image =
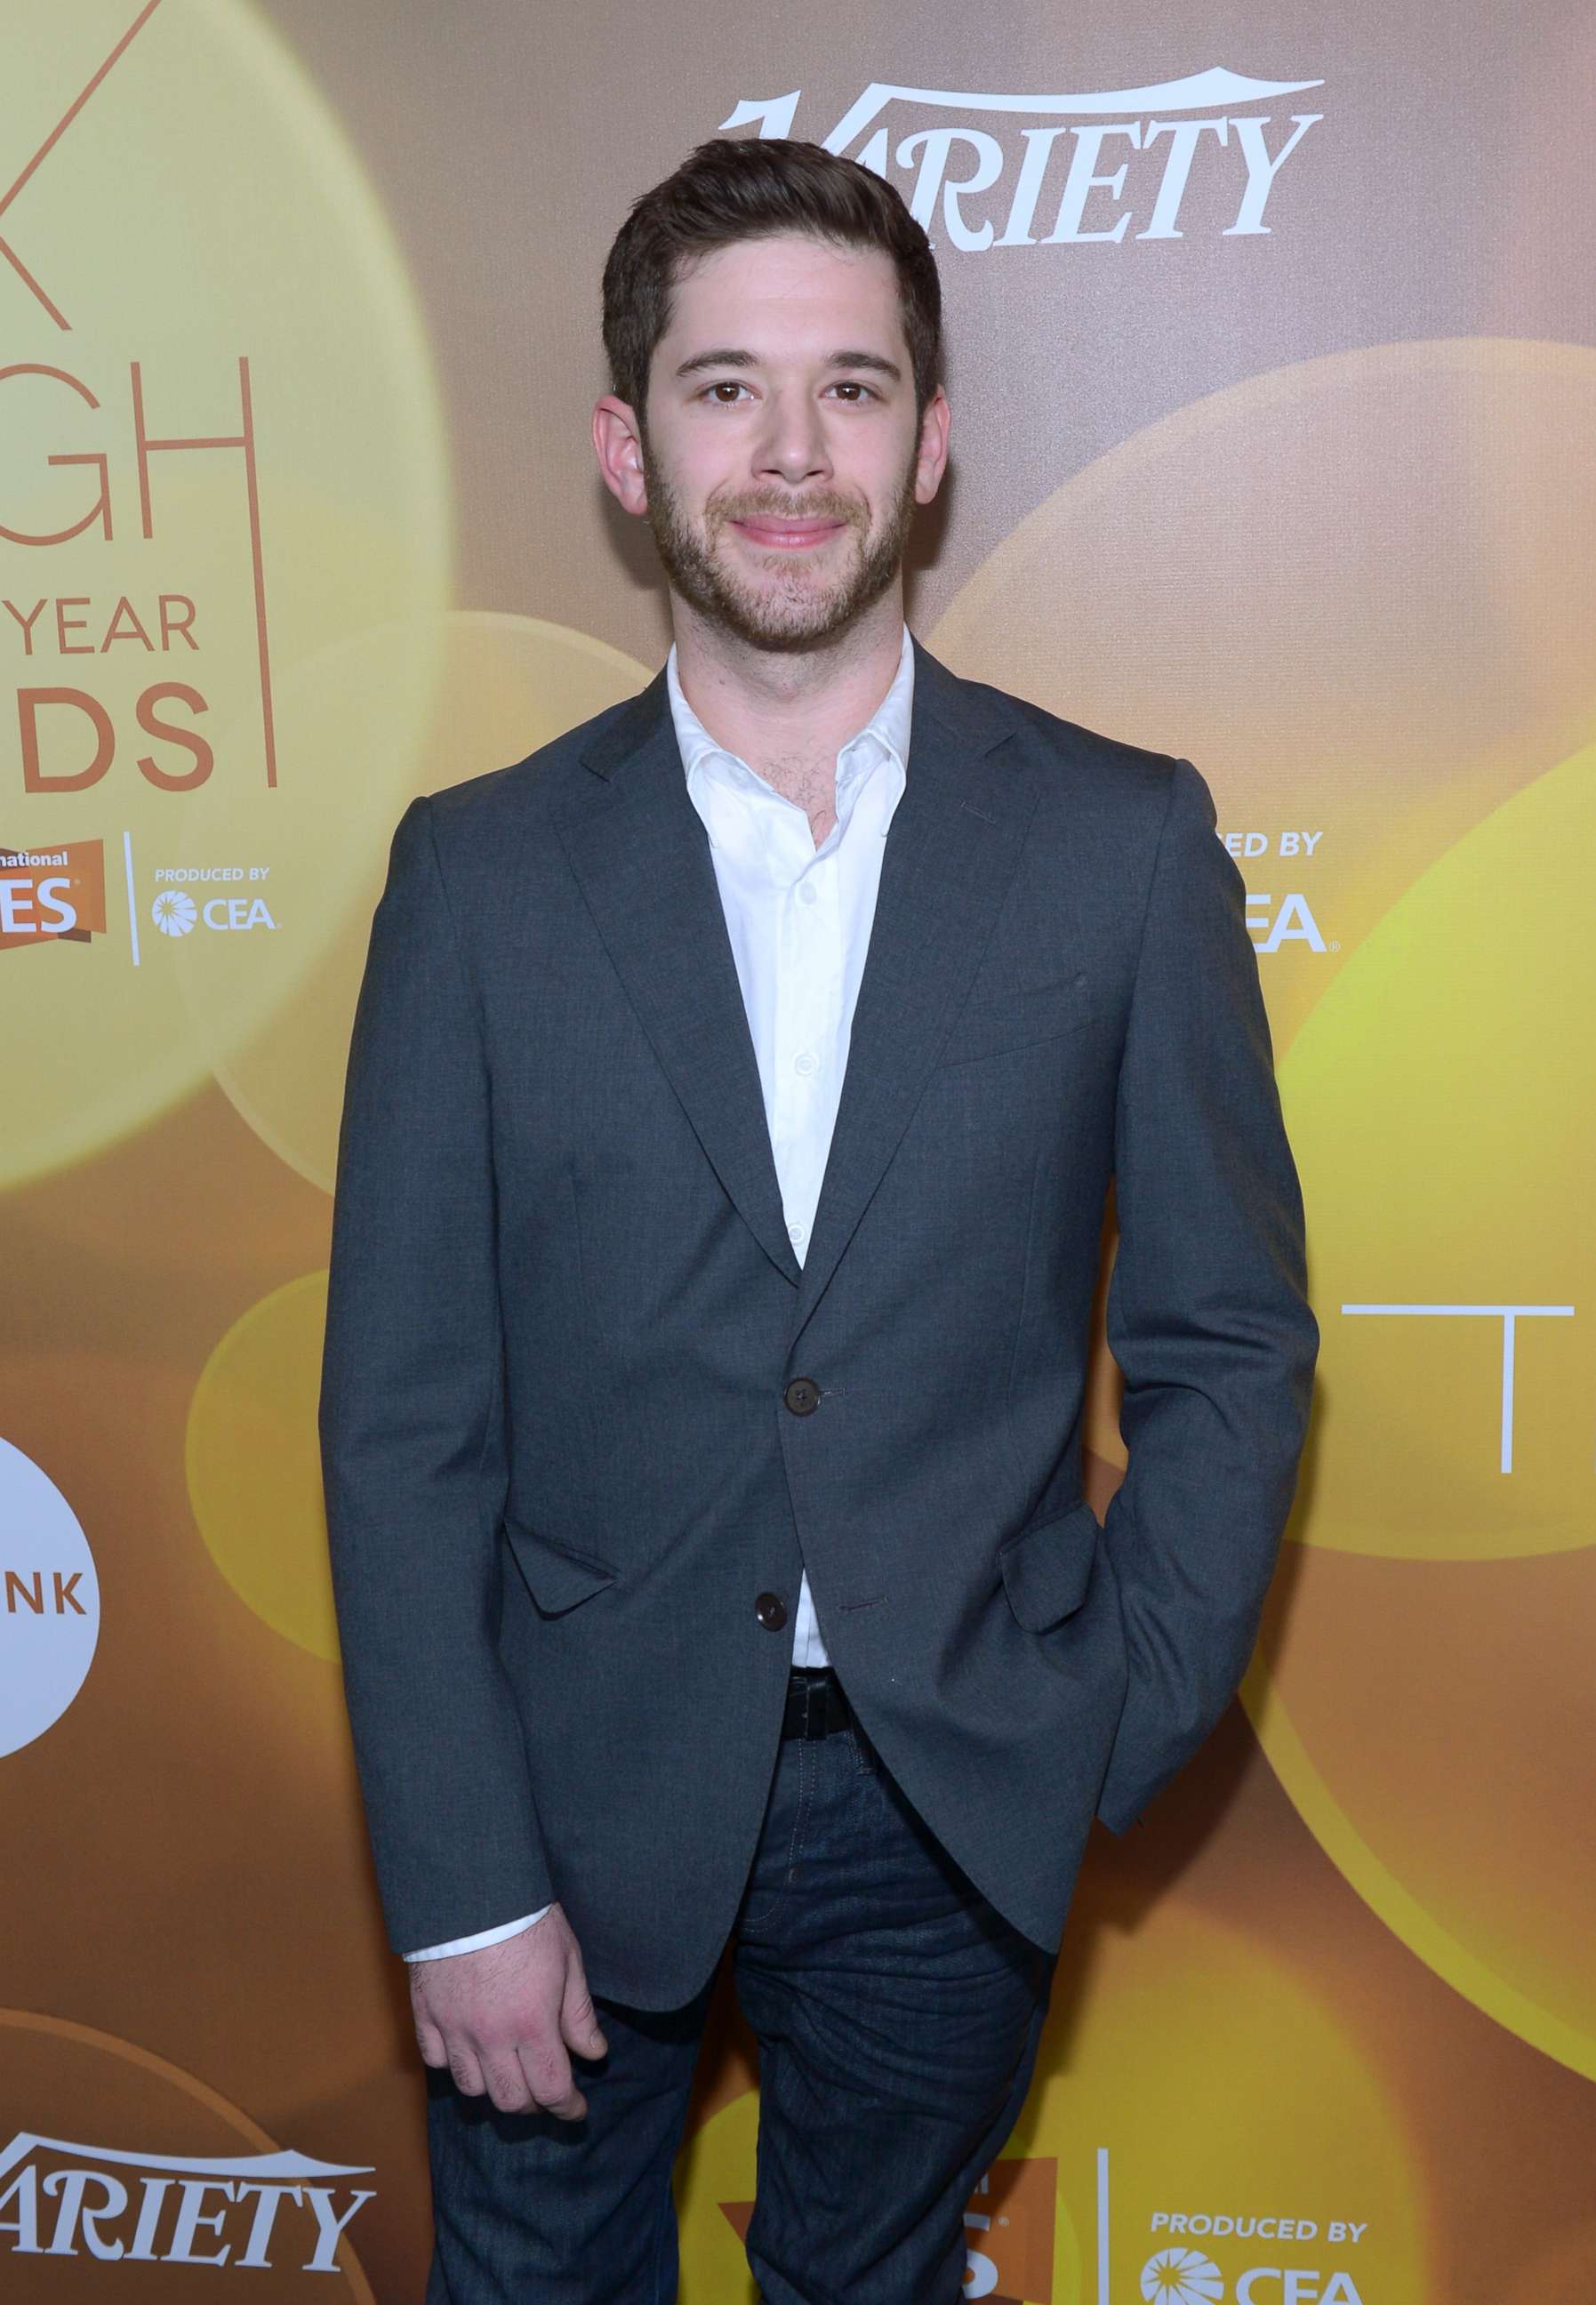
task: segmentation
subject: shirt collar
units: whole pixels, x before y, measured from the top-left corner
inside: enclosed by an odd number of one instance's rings
[[[839,800],[884,757],[893,761],[901,776],[906,774],[914,679],[913,639],[906,623],[904,627],[899,663],[891,685],[868,723],[842,746],[837,763]],[[726,764],[762,787],[767,783],[745,761],[712,738],[686,699],[678,677],[676,648],[673,642],[665,666],[670,706],[684,770],[690,784],[701,770]]]

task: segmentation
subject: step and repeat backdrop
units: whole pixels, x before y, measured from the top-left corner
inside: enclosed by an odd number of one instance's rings
[[[1410,0],[969,12],[943,0],[760,12],[268,0],[72,0],[6,13],[0,76],[0,2293],[94,2305],[183,2294],[419,2299],[429,2240],[420,2080],[398,1966],[382,1948],[342,1714],[313,1437],[335,1135],[352,1004],[389,835],[409,796],[500,765],[642,685],[669,641],[646,533],[612,513],[589,451],[602,256],[631,200],[716,131],[823,140],[897,183],[934,240],[946,285],[955,466],[915,546],[911,617],[947,663],[1110,733],[1197,759],[1243,873],[1308,1207],[1323,1378],[1298,1511],[1244,1702],[1142,1831],[1096,1849],[1078,1899],[1031,2100],[969,2205],[967,2295],[1021,2305],[1586,2305],[1596,2292],[1596,1236],[1592,856],[1596,855],[1596,312],[1589,146],[1596,29],[1574,0],[1434,11]],[[757,2099],[747,2038],[719,2005],[679,2174],[685,2305],[744,2301]],[[1107,1370],[1089,1466],[1099,1510],[1123,1464]]]

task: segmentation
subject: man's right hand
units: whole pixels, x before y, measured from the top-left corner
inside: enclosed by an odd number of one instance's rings
[[[448,2068],[463,2095],[488,2095],[497,2110],[514,2113],[547,2110],[567,2121],[582,2118],[588,2106],[573,2077],[570,2053],[594,2059],[607,2054],[575,1937],[557,1901],[531,1928],[480,1950],[410,1964],[411,2003],[421,2055],[429,2067]]]

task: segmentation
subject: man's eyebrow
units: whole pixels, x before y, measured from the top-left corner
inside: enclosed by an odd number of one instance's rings
[[[682,378],[711,367],[749,367],[756,364],[755,355],[751,352],[735,348],[715,348],[697,353],[681,363],[674,372],[676,377]]]
[[[842,350],[830,355],[827,364],[830,368],[855,369],[883,375],[896,382],[902,382],[902,371],[898,364],[885,356],[870,350]]]
[[[710,368],[748,369],[759,365],[758,356],[749,350],[734,347],[720,347],[700,352],[678,365],[674,373],[678,379]],[[898,364],[882,354],[863,349],[845,349],[831,353],[825,363],[828,368],[864,371],[883,375],[896,383],[902,381],[902,371]]]

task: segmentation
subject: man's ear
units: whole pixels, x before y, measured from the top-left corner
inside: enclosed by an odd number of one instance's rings
[[[921,419],[918,455],[915,471],[914,498],[918,504],[929,504],[936,495],[947,463],[951,412],[942,387],[937,386]]]
[[[592,422],[593,445],[604,482],[626,512],[640,516],[647,512],[647,489],[643,468],[641,424],[632,407],[615,395],[605,395],[595,404]]]

